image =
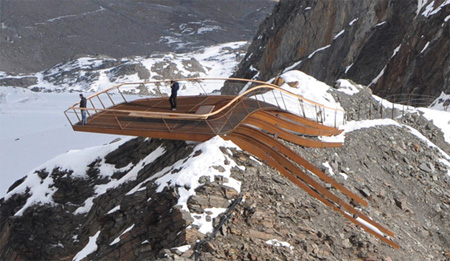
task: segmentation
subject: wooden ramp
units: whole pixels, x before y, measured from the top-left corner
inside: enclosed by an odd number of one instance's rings
[[[167,97],[160,97],[115,103],[111,95],[107,94],[113,105],[107,108],[98,96],[102,93],[89,97],[92,107],[86,109],[89,115],[86,126],[80,124],[79,108],[75,105],[66,110],[66,116],[75,131],[115,134],[179,140],[205,141],[217,135],[227,140],[231,140],[241,148],[252,154],[280,172],[284,176],[311,195],[369,233],[395,248],[400,247],[390,239],[395,234],[371,219],[347,202],[354,201],[363,206],[368,206],[366,201],[328,176],[278,140],[281,139],[302,146],[319,148],[338,147],[343,144],[320,141],[317,136],[326,136],[337,135],[342,132],[335,127],[326,126],[318,119],[314,120],[291,113],[281,105],[288,97],[283,96],[287,92],[275,86],[261,85],[244,92],[239,95],[212,95],[182,96],[177,99],[178,107],[176,111],[171,111]],[[324,183],[332,186],[340,193],[341,197],[332,193],[325,187]],[[315,115],[326,115],[326,111],[322,108],[315,108]],[[102,107],[95,106],[94,102],[96,98],[100,101]],[[76,116],[75,121],[70,118],[70,113]],[[301,99],[293,94],[295,99]],[[304,100],[300,105],[304,107]]]

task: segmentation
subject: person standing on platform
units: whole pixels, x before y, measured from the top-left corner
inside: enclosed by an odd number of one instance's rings
[[[87,104],[86,98],[82,95],[84,94],[81,94],[79,95],[81,100],[80,99],[80,104],[82,119],[81,123],[82,125],[86,125],[87,117],[87,113],[85,109]]]
[[[171,110],[174,111],[176,110],[177,106],[177,101],[176,103],[177,96],[177,92],[179,88],[179,83],[175,81],[171,80],[170,83],[171,91],[171,95],[169,99],[169,101],[171,106]]]

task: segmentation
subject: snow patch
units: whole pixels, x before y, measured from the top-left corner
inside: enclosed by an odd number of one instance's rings
[[[337,81],[335,86],[339,92],[342,92],[348,95],[353,95],[360,92],[360,91],[363,87],[360,85],[356,85],[352,84],[349,80],[344,79],[340,79]]]
[[[331,45],[327,45],[327,46],[322,47],[316,50],[309,55],[308,54],[308,59],[310,59],[318,52],[320,52],[327,49],[327,48],[331,47]]]
[[[79,252],[77,253],[73,259],[73,261],[79,261],[85,258],[90,254],[94,252],[98,249],[98,245],[96,243],[97,239],[100,234],[100,231],[99,231],[93,236],[89,237],[89,241],[85,247]]]
[[[270,239],[272,240],[268,240],[265,242],[267,245],[271,245],[275,247],[284,247],[289,248],[292,252],[293,250],[293,246],[291,246],[288,242],[280,241],[276,239]]]

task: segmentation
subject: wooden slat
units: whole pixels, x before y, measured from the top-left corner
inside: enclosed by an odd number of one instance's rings
[[[313,140],[304,138],[298,135],[293,134],[282,129],[274,125],[268,123],[260,119],[256,118],[250,116],[250,117],[246,118],[243,123],[259,127],[260,128],[283,139],[302,146],[318,148],[331,147],[341,147],[342,143],[325,142],[317,140]]]
[[[253,114],[252,113],[252,117],[257,118],[282,128],[301,134],[311,135],[318,136],[326,136],[333,135],[333,133],[328,130],[324,129],[320,129],[315,127],[311,127],[303,125],[301,125],[297,123],[280,118],[270,113],[268,113],[264,111],[258,111]]]
[[[288,112],[276,111],[268,111],[278,117],[286,118],[288,119],[304,125],[317,128],[326,129],[331,131],[334,132],[333,135],[337,135],[341,133],[343,131],[333,127],[324,125],[320,123],[302,117]]]
[[[202,105],[204,106],[200,106],[195,113],[196,114],[207,114],[212,112],[215,106],[213,105]]]

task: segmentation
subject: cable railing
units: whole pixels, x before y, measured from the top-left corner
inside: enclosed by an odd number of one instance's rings
[[[87,97],[88,105],[86,109],[88,116],[88,126],[91,120],[107,113],[113,115],[115,126],[121,129],[133,128],[130,118],[139,118],[158,119],[163,121],[167,131],[172,132],[179,132],[186,131],[183,127],[185,121],[195,122],[199,128],[195,132],[205,129],[216,134],[221,134],[229,132],[242,122],[248,115],[257,110],[272,110],[287,111],[323,124],[336,127],[344,124],[346,118],[345,111],[320,104],[283,89],[279,86],[261,81],[235,78],[192,78],[188,79],[174,79],[181,85],[178,94],[178,99],[189,96],[222,98],[227,103],[216,107],[210,111],[199,113],[200,110],[185,112],[161,111],[151,111],[144,108],[140,111],[120,108],[127,108],[119,105],[129,104],[140,101],[149,101],[167,98],[170,93],[170,80],[152,81],[129,83],[121,83]],[[79,124],[81,120],[81,109],[78,102],[65,111],[65,115],[72,126]],[[220,95],[224,88],[228,89],[227,93],[238,93],[238,95]]]
[[[438,97],[425,95],[403,94],[389,95],[385,98],[380,98],[378,97],[371,101],[363,101],[355,103],[352,107],[346,109],[346,120],[361,120],[384,119],[388,118],[393,120],[402,117],[411,112],[415,112],[417,107],[426,107],[432,106],[438,101]]]
[[[435,96],[419,94],[394,94],[386,97],[385,99],[393,103],[400,104],[408,106],[421,107],[427,107],[431,105],[436,99],[437,97]]]

